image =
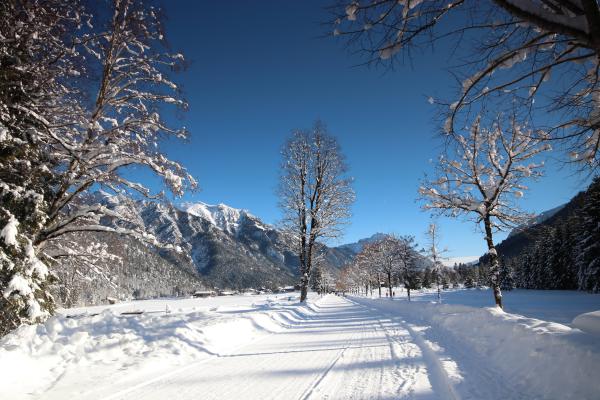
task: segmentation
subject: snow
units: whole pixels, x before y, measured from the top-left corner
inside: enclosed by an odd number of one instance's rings
[[[503,291],[503,303],[505,311],[533,318],[570,325],[574,318],[583,313],[600,310],[600,296],[580,291],[558,290],[535,290],[515,289],[510,291]],[[442,302],[446,304],[483,308],[493,306],[493,298],[492,289],[448,289],[442,291]],[[415,302],[437,302],[437,289],[427,289],[411,291],[411,299]],[[406,299],[406,291],[398,286],[395,290],[397,299]]]
[[[19,292],[22,296],[27,296],[33,293],[33,289],[30,286],[30,281],[18,274],[15,274],[12,278],[3,292],[3,296],[6,297],[10,296],[14,292]]]
[[[572,324],[575,327],[585,332],[595,335],[600,336],[600,309],[599,311],[595,311],[581,314],[574,318]]]
[[[9,221],[7,223],[0,232],[0,238],[2,238],[6,244],[6,245],[11,246],[18,247],[18,243],[17,239],[18,229],[19,222],[15,219],[13,215],[10,215]]]
[[[345,10],[348,20],[353,21],[357,20],[356,19],[356,13],[358,9],[358,3],[354,2],[347,6]]]
[[[0,340],[0,372],[3,378],[0,399],[42,398],[61,399],[76,393],[85,398],[101,398],[115,391],[124,389],[151,376],[160,375],[175,367],[204,360],[235,348],[263,335],[281,331],[284,325],[292,323],[299,315],[310,312],[309,306],[297,306],[297,294],[272,296],[244,296],[202,299],[170,299],[142,301],[105,306],[60,310],[59,315],[51,318],[44,324],[23,326]],[[144,310],[143,314],[122,315],[122,313]]]
[[[212,205],[200,202],[196,203],[183,205],[185,211],[193,215],[206,219],[221,230],[231,233],[235,233],[239,227],[240,221],[244,214],[248,213],[244,210],[238,209],[230,207],[224,204]]]
[[[374,398],[465,399],[520,399],[539,398],[594,399],[600,391],[596,367],[600,361],[600,348],[596,337],[566,325],[479,306],[480,295],[492,296],[485,290],[456,290],[443,294],[446,305],[429,302],[429,293],[415,293],[415,301],[329,296],[320,298],[312,292],[306,305],[297,304],[298,294],[229,296],[200,299],[160,299],[64,310],[42,325],[24,326],[0,340],[0,397],[14,399],[56,399],[71,398],[102,399],[227,399],[234,398],[263,399],[370,399]],[[569,299],[580,305],[571,312],[598,304],[599,300],[583,301],[598,296],[569,294],[546,299],[545,309],[550,310]],[[515,304],[525,303],[541,295],[538,291],[528,291]],[[513,297],[511,292],[504,297],[509,308]],[[449,304],[453,300],[472,305]],[[144,314],[121,314],[138,310]]]
[[[425,302],[390,301],[386,299],[353,298],[357,303],[371,308],[372,312],[387,313],[391,319],[398,319],[412,329],[423,331],[423,340],[432,342],[444,350],[436,355],[443,360],[453,360],[456,364],[442,380],[460,394],[470,374],[491,374],[496,377],[485,390],[485,394],[476,395],[472,398],[513,398],[594,399],[600,392],[600,382],[597,378],[597,366],[600,361],[600,348],[597,341],[579,330],[560,324],[503,312],[497,308],[482,308]],[[452,372],[463,378],[453,382],[450,376]],[[502,394],[507,389],[514,392]],[[429,349],[435,352],[435,346]],[[469,366],[476,368],[469,371]]]

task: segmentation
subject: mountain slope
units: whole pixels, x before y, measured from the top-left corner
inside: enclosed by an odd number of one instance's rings
[[[131,210],[131,219],[144,227],[146,231],[156,236],[161,242],[170,244],[181,249],[180,253],[163,250],[159,252],[162,257],[172,262],[181,263],[183,257],[190,263],[198,274],[211,285],[230,288],[261,287],[274,287],[296,283],[298,276],[298,261],[293,240],[289,234],[263,222],[246,210],[236,209],[223,204],[213,205],[202,203],[184,204],[179,207],[164,203],[139,201]],[[324,252],[327,263],[337,270],[353,259],[355,254],[344,249],[330,248],[320,244],[320,250]],[[108,207],[121,207],[124,205],[114,196],[109,196],[100,201]]]

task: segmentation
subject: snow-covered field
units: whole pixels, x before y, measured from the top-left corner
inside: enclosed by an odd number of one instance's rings
[[[106,306],[64,310],[44,325],[23,327],[0,341],[0,399],[221,399],[398,399],[594,399],[600,397],[600,381],[596,372],[600,361],[600,337],[554,321],[571,318],[572,313],[593,310],[597,296],[582,294],[523,291],[508,293],[505,300],[514,307],[548,316],[546,321],[481,307],[489,304],[488,291],[464,290],[444,294],[445,304],[432,304],[435,294],[416,293],[415,301],[328,296],[323,298],[313,295],[305,306],[297,303],[297,295],[239,296],[202,299],[169,299],[142,301]],[[594,316],[584,319],[586,324],[595,327]],[[562,303],[548,302],[544,295]],[[144,310],[143,314],[120,314]]]
[[[600,310],[600,295],[595,295],[580,291],[552,290],[528,290],[517,289],[503,292],[504,311],[534,318],[566,324],[570,324],[577,315],[593,311]],[[442,291],[442,303],[462,305],[477,307],[489,307],[494,304],[491,289],[450,289]],[[411,291],[411,298],[416,301],[437,301],[437,292],[433,289],[419,291]],[[401,288],[394,288],[395,294],[400,299],[406,299],[406,291]],[[386,290],[382,289],[383,296]]]

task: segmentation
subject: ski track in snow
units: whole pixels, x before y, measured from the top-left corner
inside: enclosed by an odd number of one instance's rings
[[[142,399],[147,400],[172,398],[183,399],[328,399],[477,399],[524,398],[516,392],[509,390],[478,361],[466,352],[459,354],[461,362],[460,371],[450,355],[434,342],[444,338],[428,337],[428,328],[410,324],[399,318],[340,297],[329,296],[314,304],[318,311],[312,316],[303,315],[301,321],[279,332],[269,334],[224,353],[211,355],[206,358],[135,383],[124,389],[107,395],[106,388],[99,393],[92,387],[85,391],[85,399],[126,400]],[[43,394],[43,398],[53,398],[51,389]],[[452,350],[461,350],[456,346],[452,346]]]

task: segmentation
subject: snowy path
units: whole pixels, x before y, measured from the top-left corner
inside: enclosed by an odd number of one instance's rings
[[[312,298],[305,304],[298,304],[295,296],[242,296],[225,299],[165,299],[118,305],[119,310],[94,308],[94,313],[74,318],[55,316],[42,325],[23,326],[0,341],[0,400],[59,400],[70,398],[92,400],[151,399],[418,399],[598,399],[600,391],[597,368],[600,363],[600,337],[561,324],[503,312],[497,309],[399,300],[337,297]],[[145,310],[141,315],[121,315],[120,311],[132,308]]]
[[[160,377],[142,382],[129,388],[110,395],[106,399],[218,399],[393,399],[401,398],[422,399],[495,398],[517,397],[515,393],[508,393],[488,375],[481,373],[481,365],[473,365],[479,373],[462,376],[474,379],[472,385],[462,380],[458,386],[467,396],[458,395],[453,379],[457,382],[456,363],[442,358],[424,338],[417,327],[386,317],[375,310],[335,296],[329,296],[318,303],[319,312],[282,332],[269,335],[229,353],[217,356],[173,370]]]

